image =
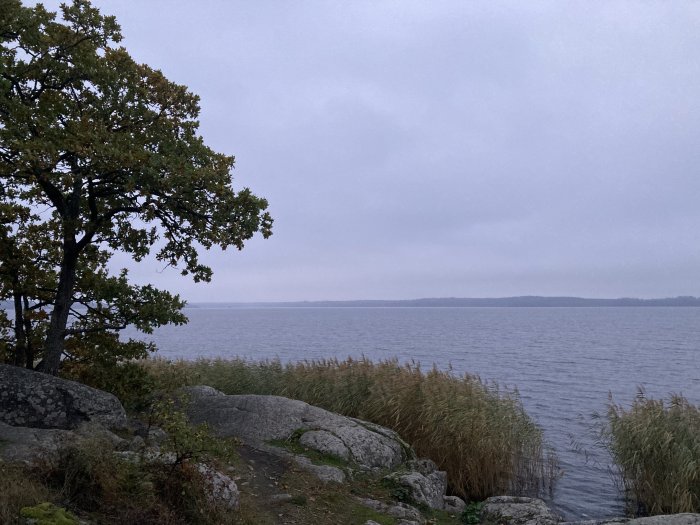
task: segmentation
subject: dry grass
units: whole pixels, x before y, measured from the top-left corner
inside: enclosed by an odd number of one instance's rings
[[[338,413],[367,420],[393,429],[414,447],[419,456],[429,457],[447,472],[451,490],[462,497],[480,500],[492,495],[506,493],[533,494],[552,484],[557,474],[556,463],[550,451],[546,448],[541,431],[526,414],[516,391],[499,390],[496,384],[487,384],[472,374],[457,377],[451,373],[434,369],[424,373],[417,364],[399,365],[396,360],[373,362],[367,359],[308,361],[286,365],[274,360],[255,363],[236,359],[187,362],[148,361],[145,365],[160,386],[170,388],[187,384],[206,384],[229,394],[274,394],[302,400]]]
[[[668,401],[647,399],[641,391],[629,410],[610,401],[607,424],[603,432],[603,439],[619,469],[623,485],[636,514],[659,514],[689,512],[700,512],[700,409],[681,396],[675,394]]]
[[[20,509],[24,507],[33,506],[48,500],[54,496],[51,490],[33,476],[29,469],[23,465],[8,464],[0,462],[0,524],[9,525],[24,523],[24,519],[20,517]]]

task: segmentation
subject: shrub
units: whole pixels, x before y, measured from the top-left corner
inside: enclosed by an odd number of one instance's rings
[[[65,361],[61,371],[62,377],[76,381],[98,389],[112,393],[118,398],[126,409],[132,411],[139,411],[148,408],[154,392],[154,379],[135,361],[105,361],[86,362]]]
[[[195,460],[206,457],[202,444],[208,440],[202,429],[181,429],[179,417],[172,417],[174,423],[168,428],[178,433],[168,438],[173,440],[164,451],[174,454],[175,462],[140,460],[114,454],[111,445],[96,439],[82,440],[62,450],[58,459],[44,464],[38,476],[60,502],[76,513],[89,514],[105,524],[137,523],[143,525],[207,525],[213,523],[224,525],[235,523],[235,514],[222,504],[212,500],[204,473],[198,469]]]
[[[607,424],[602,431],[603,440],[619,470],[621,480],[633,512],[637,514],[658,514],[688,512],[700,512],[700,409],[680,395],[672,395],[668,401],[648,399],[641,390],[629,410],[610,401],[607,414]]]
[[[501,493],[533,494],[552,484],[557,474],[555,458],[544,443],[542,432],[526,414],[517,392],[503,390],[472,375],[455,376],[450,372],[433,369],[425,373],[414,363],[401,366],[395,359],[375,363],[364,359],[308,361],[284,365],[278,361],[248,362],[239,359],[186,362],[148,361],[144,364],[149,372],[162,381],[172,369],[180,378],[187,378],[182,384],[207,384],[228,394],[273,394],[298,399],[347,416],[361,418],[393,429],[414,447],[419,456],[429,457],[447,472],[451,490],[460,496],[478,500]]]

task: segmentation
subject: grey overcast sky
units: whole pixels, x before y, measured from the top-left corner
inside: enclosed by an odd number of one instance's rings
[[[700,295],[700,1],[664,1],[361,1],[98,0],[94,3],[120,21],[129,53],[201,96],[201,134],[214,149],[237,156],[234,183],[267,198],[276,223],[270,240],[255,239],[243,251],[209,252],[204,258],[215,270],[212,284],[197,284],[149,260],[137,266],[118,256],[116,265],[129,265],[134,279],[174,290],[190,301],[253,301],[538,295],[573,295],[593,297]]]

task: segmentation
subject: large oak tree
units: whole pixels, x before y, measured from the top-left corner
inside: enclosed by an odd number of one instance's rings
[[[0,0],[0,235],[0,299],[11,299],[15,307],[14,323],[4,328],[15,332],[16,362],[31,365],[36,349],[28,352],[29,328],[42,325],[39,370],[56,374],[66,349],[66,337],[97,338],[132,323],[146,330],[167,322],[183,322],[180,298],[147,286],[129,285],[126,274],[109,276],[107,260],[115,250],[129,253],[137,262],[154,250],[158,260],[198,280],[209,281],[212,270],[199,262],[197,251],[215,246],[241,248],[257,232],[270,236],[272,220],[266,211],[267,202],[247,189],[233,191],[231,173],[235,158],[210,150],[198,133],[199,98],[183,86],[168,81],[160,71],[134,61],[123,47],[118,46],[122,36],[114,17],[104,16],[86,0],[62,6],[60,19],[40,4],[27,8],[17,0]],[[37,322],[32,310],[47,312],[43,324]]]

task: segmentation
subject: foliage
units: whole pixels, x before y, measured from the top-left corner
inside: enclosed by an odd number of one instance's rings
[[[668,401],[648,399],[641,390],[633,405],[627,409],[610,401],[607,414],[607,424],[602,430],[602,438],[619,470],[623,485],[635,513],[646,514],[659,514],[689,512],[700,512],[700,408],[690,403],[681,395],[672,395]]]
[[[138,358],[151,348],[131,342],[122,347],[114,334],[129,323],[146,332],[161,324],[185,322],[180,298],[152,287],[130,285],[125,270],[115,276],[108,274],[108,263],[114,251],[126,252],[139,262],[154,250],[156,259],[198,280],[210,281],[212,270],[199,262],[198,251],[216,246],[241,248],[257,232],[270,236],[272,220],[266,210],[267,202],[246,188],[234,192],[230,174],[235,158],[210,150],[198,134],[199,99],[185,87],[168,81],[160,71],[134,61],[119,43],[122,37],[115,17],[104,16],[86,0],[77,0],[61,7],[61,19],[39,4],[26,8],[17,0],[5,0],[0,13],[0,222],[0,300],[12,299],[15,319],[0,319],[3,351],[16,363],[31,367],[39,357],[41,370],[56,374],[63,354],[87,362],[94,353],[117,352],[123,360],[136,353]]]
[[[155,393],[154,380],[143,368],[133,361],[123,362],[115,359],[116,352],[108,354],[109,359],[101,360],[91,359],[85,362],[66,361],[61,370],[61,376],[113,394],[118,398],[127,411],[143,411],[149,408],[154,398]]]
[[[481,521],[480,517],[481,515],[481,510],[483,506],[483,502],[470,502],[465,508],[461,515],[462,523],[465,525],[478,525]]]
[[[558,474],[555,457],[547,450],[541,431],[526,414],[516,391],[499,390],[496,385],[485,383],[475,376],[466,375],[460,377],[434,369],[425,373],[415,364],[399,365],[395,359],[374,363],[364,358],[359,360],[305,362],[283,365],[278,361],[251,363],[239,359],[187,362],[146,361],[143,366],[164,383],[170,371],[186,384],[207,384],[228,394],[273,394],[299,399],[334,412],[367,420],[393,429],[413,446],[419,456],[430,458],[446,471],[451,489],[456,495],[477,500],[502,493],[534,493],[551,485]]]
[[[185,464],[213,458],[221,460],[229,460],[235,456],[234,447],[236,440],[217,438],[213,436],[208,426],[204,424],[194,426],[189,423],[186,415],[179,407],[187,403],[186,397],[174,398],[168,397],[156,401],[150,409],[148,422],[149,426],[156,426],[162,429],[167,435],[166,440],[160,444],[161,450],[174,456],[173,466],[178,467]]]

